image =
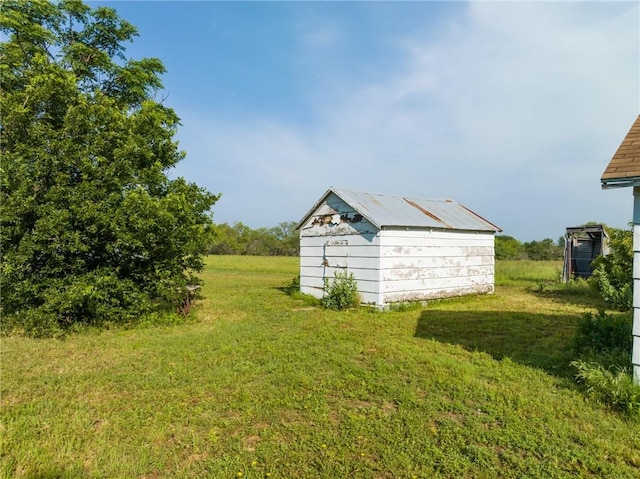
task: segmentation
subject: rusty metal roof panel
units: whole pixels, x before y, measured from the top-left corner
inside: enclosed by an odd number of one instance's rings
[[[376,194],[360,192],[344,189],[331,188],[326,194],[333,193],[349,204],[378,228],[391,227],[433,228],[444,229],[497,232],[502,230],[498,227],[459,203],[449,199],[419,199],[400,196]]]

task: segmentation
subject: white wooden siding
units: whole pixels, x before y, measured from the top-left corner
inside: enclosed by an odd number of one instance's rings
[[[445,231],[416,231],[384,230],[381,233],[381,262],[380,260],[382,302],[413,301],[445,297],[471,293],[485,293],[494,291],[494,237],[492,233],[457,232]]]
[[[490,294],[494,292],[493,286],[485,284],[456,289],[452,288],[427,290],[423,289],[412,291],[406,291],[391,293],[383,293],[381,305],[387,305],[393,303],[409,302],[426,301],[436,299],[461,296],[469,294]]]
[[[300,247],[300,276],[301,292],[319,298],[324,295],[324,277],[332,279],[335,272],[345,272],[353,275],[357,282],[360,295],[363,303],[375,304],[379,303],[379,239],[352,234],[332,236],[307,236],[301,234]]]
[[[434,280],[450,278],[493,276],[494,272],[494,267],[489,265],[482,266],[441,267],[421,268],[404,268],[382,269],[382,281],[387,282],[402,282],[406,280]]]
[[[362,235],[371,237],[377,233],[378,229],[349,205],[334,195],[330,197],[314,212],[300,229],[300,233],[301,237],[335,237],[355,235]]]
[[[387,269],[394,269],[417,268],[423,269],[443,267],[468,267],[488,265],[494,266],[494,257],[489,255],[477,256],[431,256],[415,256],[411,257],[401,256],[385,256],[380,258],[380,267],[382,270]]]

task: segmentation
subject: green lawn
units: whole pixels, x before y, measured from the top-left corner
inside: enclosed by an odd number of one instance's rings
[[[8,478],[414,478],[548,478],[553,477],[640,478],[640,424],[585,399],[570,379],[568,343],[580,314],[601,306],[584,291],[549,287],[557,277],[558,263],[498,262],[496,294],[437,301],[421,309],[381,312],[366,309],[338,312],[314,308],[283,293],[281,287],[297,273],[298,258],[208,257],[203,294],[194,318],[179,326],[84,332],[59,340],[37,340],[18,337],[1,338],[1,475]]]

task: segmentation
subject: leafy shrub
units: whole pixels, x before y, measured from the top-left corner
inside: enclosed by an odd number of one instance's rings
[[[610,304],[612,307],[621,311],[629,311],[633,306],[633,291],[631,282],[622,284],[612,279],[605,268],[604,264],[600,264],[595,267],[589,282],[599,291],[604,301]]]
[[[640,418],[640,384],[634,383],[630,368],[617,367],[611,370],[596,362],[578,360],[571,363],[577,370],[576,378],[579,383],[583,384],[589,396],[616,409]]]
[[[573,349],[579,358],[570,364],[577,370],[576,380],[585,387],[587,394],[597,400],[617,409],[640,417],[640,385],[633,383],[631,364],[632,344],[632,315],[626,314],[609,315],[601,311],[596,315],[585,313],[578,324],[576,335],[573,340]]]
[[[622,230],[614,228],[608,228],[609,238],[609,244],[611,248],[610,254],[596,258],[593,263],[594,270],[589,280],[590,285],[597,290],[605,301],[618,310],[627,311],[633,307],[633,235],[631,230]]]
[[[131,322],[152,309],[152,305],[144,294],[140,292],[133,282],[117,278],[108,271],[99,270],[81,275],[71,275],[65,278],[51,279],[45,287],[41,288],[39,293],[42,298],[42,304],[8,313],[3,319],[5,332],[18,331],[33,337],[59,336],[77,326],[97,325],[109,323],[126,323]]]
[[[300,292],[300,275],[296,275],[298,276],[293,277],[289,282],[284,285],[282,289],[287,295],[292,296]]]
[[[322,299],[322,305],[326,308],[340,310],[359,305],[359,297],[357,289],[357,283],[353,273],[341,273],[335,272],[334,279],[330,281],[329,278],[324,278],[324,283],[325,295]]]
[[[602,311],[594,315],[591,313],[584,313],[582,319],[578,322],[576,335],[573,340],[573,346],[574,352],[580,356],[599,354],[606,354],[618,350],[630,354],[632,346],[632,325],[633,319],[631,315],[625,314],[609,315]]]
[[[214,233],[210,210],[219,197],[181,178],[170,179],[170,172],[184,156],[174,139],[180,121],[173,110],[154,100],[161,83],[162,63],[156,59],[122,61],[125,44],[134,38],[136,29],[108,8],[86,6],[80,1],[39,2],[3,1],[0,53],[2,60],[2,174],[0,180],[0,281],[2,285],[2,329],[9,325],[32,335],[41,336],[82,327],[119,322],[126,324],[153,309],[176,310],[183,302],[193,272],[202,271],[203,256]]]
[[[27,335],[34,338],[51,337],[59,338],[65,336],[65,331],[59,322],[55,314],[44,311],[40,308],[31,308],[18,315],[17,314],[4,316],[2,320],[2,333],[7,334],[18,333]]]

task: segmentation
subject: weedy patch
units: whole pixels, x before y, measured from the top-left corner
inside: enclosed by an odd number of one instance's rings
[[[353,273],[342,273],[336,272],[333,279],[324,278],[324,290],[325,294],[321,301],[322,305],[328,309],[340,310],[350,308],[358,307],[360,303],[360,299],[358,291],[358,285]]]

